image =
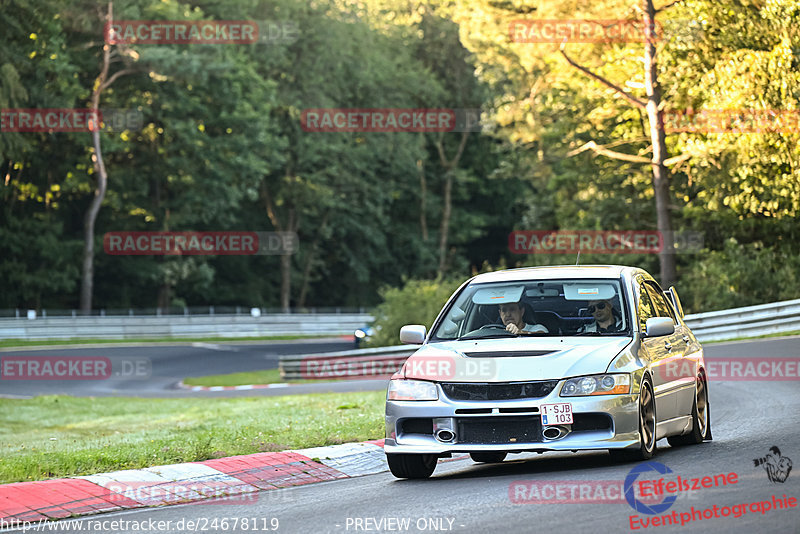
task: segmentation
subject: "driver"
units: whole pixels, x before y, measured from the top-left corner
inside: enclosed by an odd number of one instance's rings
[[[500,317],[508,332],[513,334],[536,333],[549,333],[548,329],[544,326],[540,324],[535,324],[531,325],[524,322],[523,317],[525,309],[521,302],[500,304],[499,309]]]

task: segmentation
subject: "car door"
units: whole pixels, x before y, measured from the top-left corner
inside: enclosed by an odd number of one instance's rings
[[[644,337],[646,329],[645,327],[647,319],[657,316],[652,300],[643,279],[639,278],[636,287],[636,310],[639,329],[641,335],[640,354],[641,359],[650,363],[654,392],[656,399],[656,405],[657,421],[663,421],[674,417],[675,409],[675,400],[673,396],[668,395],[668,378],[664,370],[670,356],[668,346],[669,336],[649,337]]]
[[[700,348],[695,339],[691,336],[691,332],[682,319],[682,311],[678,313],[671,296],[671,292],[675,289],[671,287],[671,290],[663,293],[665,301],[675,320],[676,328],[675,335],[680,337],[682,343],[681,358],[667,368],[675,390],[676,404],[676,412],[678,416],[691,415],[695,396],[695,390],[699,361],[702,355]],[[675,299],[680,307],[680,302],[675,295]]]
[[[663,386],[665,395],[670,399],[667,404],[673,407],[674,412],[671,417],[687,414],[678,410],[680,396],[686,392],[687,388],[684,360],[687,345],[684,336],[683,328],[670,305],[667,301],[660,287],[653,281],[646,281],[645,286],[647,290],[657,317],[663,317],[672,319],[675,330],[670,336],[664,336],[664,344],[667,354],[663,361],[661,369],[665,373]]]

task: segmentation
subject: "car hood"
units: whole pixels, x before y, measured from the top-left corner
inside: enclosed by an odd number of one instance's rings
[[[406,360],[401,371],[407,379],[464,382],[507,382],[557,379],[582,375],[604,373],[613,359],[633,340],[628,337],[555,337],[531,340],[523,338],[442,342],[426,344]]]

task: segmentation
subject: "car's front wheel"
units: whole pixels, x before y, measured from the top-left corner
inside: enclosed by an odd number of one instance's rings
[[[698,444],[711,438],[709,405],[708,398],[708,390],[705,377],[702,375],[697,378],[696,387],[696,392],[692,412],[692,431],[688,434],[677,436],[671,436],[667,438],[670,445],[674,447],[692,444]]]
[[[639,446],[635,448],[621,449],[608,449],[612,459],[618,461],[637,461],[646,460],[652,458],[656,449],[656,413],[654,392],[649,378],[645,378],[642,382],[639,398]]]
[[[435,470],[437,464],[438,456],[434,454],[401,454],[387,453],[386,455],[388,464],[391,472],[396,478],[419,479],[429,478]]]
[[[507,455],[507,453],[503,452],[477,452],[473,453],[470,453],[470,456],[473,461],[479,463],[498,463],[503,462]]]

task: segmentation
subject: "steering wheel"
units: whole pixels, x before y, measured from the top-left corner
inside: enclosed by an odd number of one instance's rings
[[[502,324],[496,323],[492,323],[490,324],[486,324],[479,328],[480,329],[495,327],[496,328],[506,329],[506,326]]]

